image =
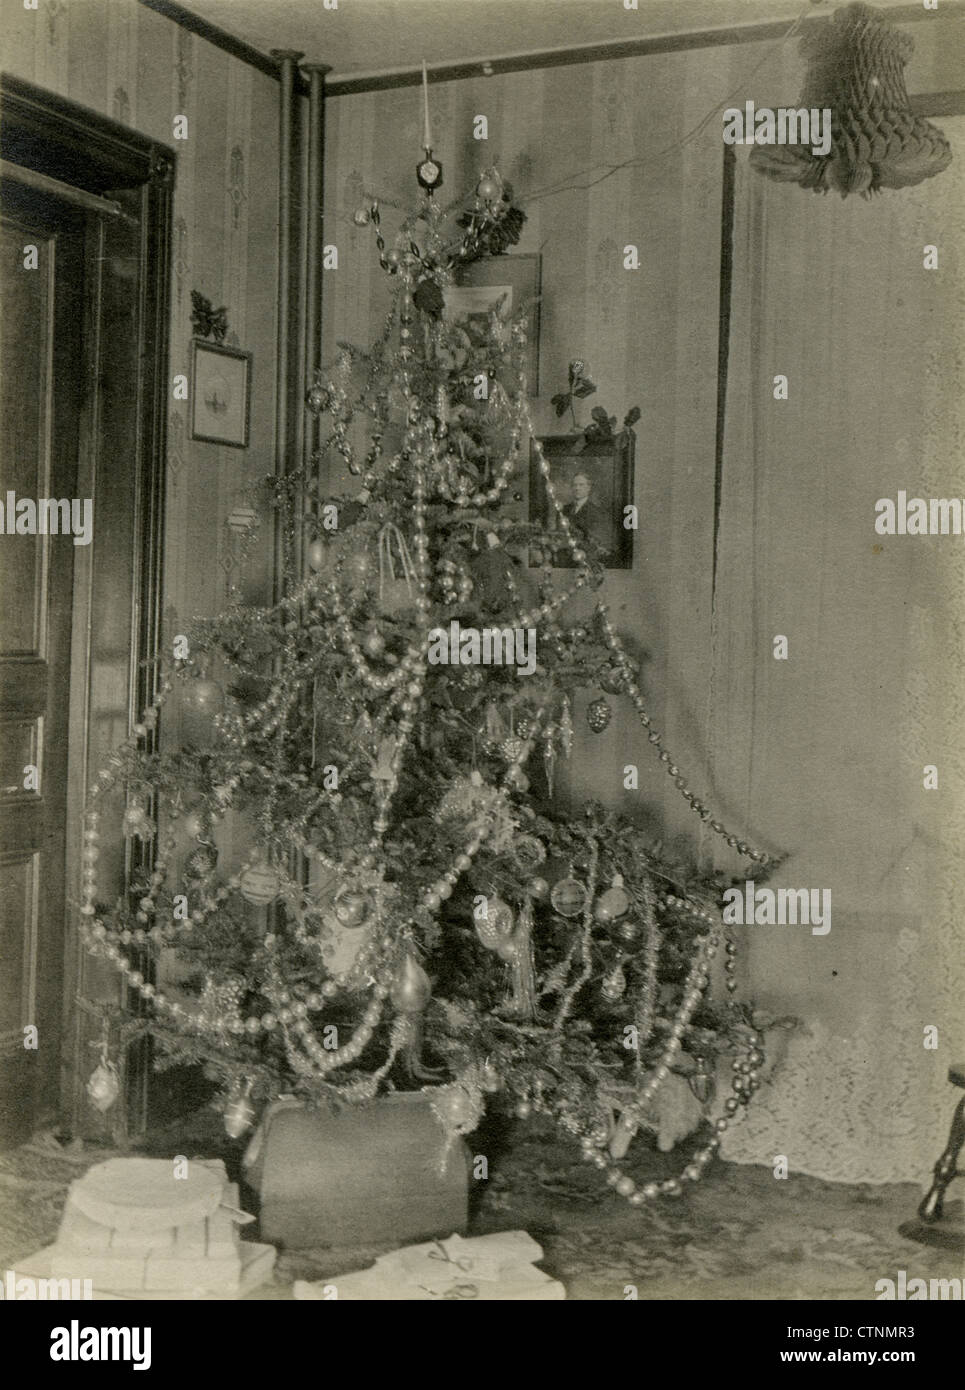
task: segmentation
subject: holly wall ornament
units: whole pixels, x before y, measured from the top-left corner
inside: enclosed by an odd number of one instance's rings
[[[586,716],[587,722],[592,732],[601,733],[607,728],[611,720],[612,714],[611,707],[603,697],[595,700],[587,707]]]

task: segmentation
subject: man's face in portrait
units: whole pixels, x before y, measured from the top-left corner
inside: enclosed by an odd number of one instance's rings
[[[572,484],[572,494],[574,502],[579,503],[586,501],[590,497],[592,490],[592,483],[589,477],[582,473],[578,473],[573,477]]]

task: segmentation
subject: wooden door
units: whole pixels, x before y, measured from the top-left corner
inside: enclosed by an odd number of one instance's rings
[[[31,534],[29,510],[16,505],[26,499],[41,516],[40,499],[75,501],[83,378],[83,285],[85,214],[52,197],[4,183],[0,229],[0,495],[4,521],[0,534],[0,1145],[18,1141],[59,1111],[65,938],[65,798],[68,744],[72,581],[75,551],[72,534]]]

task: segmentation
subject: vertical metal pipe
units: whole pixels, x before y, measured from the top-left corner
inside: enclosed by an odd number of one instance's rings
[[[330,65],[312,62],[303,68],[309,79],[308,152],[306,197],[308,215],[305,278],[305,311],[306,315],[305,372],[306,383],[321,364],[322,265],[324,241],[324,84]],[[307,422],[304,439],[304,459],[306,474],[310,475],[312,457],[318,441],[319,425],[316,418],[312,417]]]
[[[296,103],[295,90],[298,61],[304,54],[293,50],[272,50],[271,55],[279,64],[279,177],[278,224],[278,280],[275,423],[275,474],[282,477],[288,469],[290,456],[291,416],[290,412],[292,311],[294,302],[295,270],[292,259],[293,205]],[[280,520],[275,532],[273,578],[272,584],[274,602],[281,597],[284,585],[284,536]]]

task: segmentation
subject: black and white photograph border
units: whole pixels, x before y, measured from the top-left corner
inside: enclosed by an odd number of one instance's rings
[[[965,0],[568,0],[0,0],[4,50],[0,89],[0,1297],[6,1301],[639,1301],[810,1305],[779,1316],[782,1360],[911,1360],[910,1317],[860,1312],[878,1340],[848,1333],[849,1305],[961,1301],[965,1268],[965,940],[962,929],[963,495],[965,264]],[[59,1318],[50,1359],[151,1362],[150,1342]]]

